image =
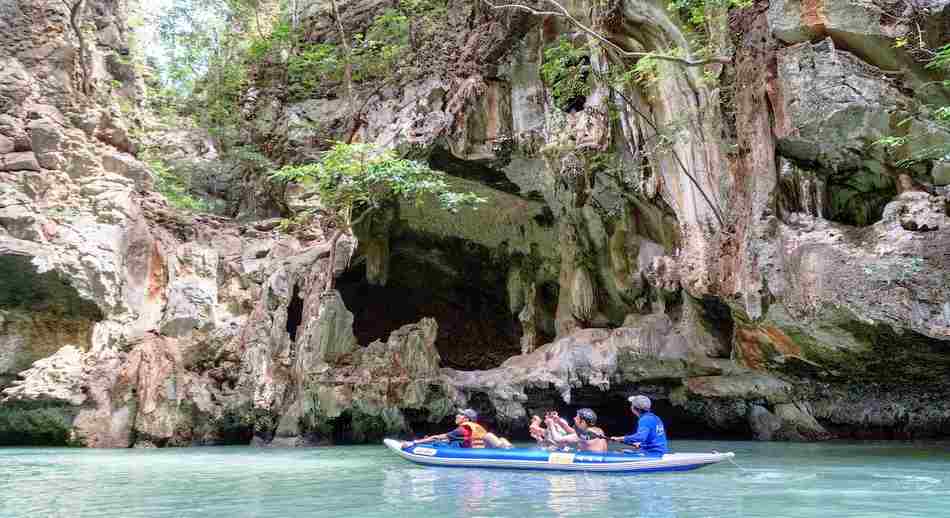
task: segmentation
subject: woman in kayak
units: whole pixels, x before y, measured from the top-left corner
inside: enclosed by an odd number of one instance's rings
[[[559,443],[562,437],[569,435],[567,431],[562,428],[558,421],[556,412],[552,411],[546,411],[544,421],[537,415],[533,415],[529,427],[529,435],[536,440],[538,446],[545,449],[555,450],[559,448]],[[542,426],[542,423],[547,426]]]
[[[443,441],[449,441],[457,444],[463,448],[485,448],[486,444],[491,447],[498,448],[512,448],[511,443],[506,439],[497,437],[495,434],[487,432],[487,430],[476,422],[477,418],[477,412],[470,408],[459,411],[455,418],[456,428],[446,433],[426,437],[412,442],[416,444]]]
[[[558,445],[575,445],[579,451],[600,452],[605,452],[609,449],[603,430],[595,426],[597,421],[596,413],[591,408],[583,408],[578,410],[574,418],[575,427],[571,427],[566,421],[555,413],[553,413],[554,420],[569,434],[559,438]]]

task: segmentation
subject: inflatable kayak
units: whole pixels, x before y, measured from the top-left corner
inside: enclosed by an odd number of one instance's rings
[[[501,449],[487,448],[473,449],[434,444],[415,444],[384,438],[384,444],[404,459],[420,464],[434,466],[467,467],[564,471],[576,471],[634,473],[693,470],[734,457],[734,453],[677,453],[655,456],[639,453],[608,452],[604,453],[574,452],[553,452],[537,448],[523,448]]]

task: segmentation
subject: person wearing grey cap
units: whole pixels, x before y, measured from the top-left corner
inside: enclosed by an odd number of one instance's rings
[[[651,411],[652,403],[648,397],[641,395],[636,395],[628,398],[632,412],[638,417],[637,429],[631,435],[610,437],[613,441],[620,441],[633,446],[650,455],[664,455],[668,450],[665,429],[662,420]]]

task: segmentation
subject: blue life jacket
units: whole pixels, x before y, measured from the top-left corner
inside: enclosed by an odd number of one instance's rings
[[[664,424],[656,415],[651,412],[646,412],[640,415],[635,433],[626,436],[622,439],[626,444],[640,443],[640,450],[648,454],[661,455],[666,454],[668,450]]]

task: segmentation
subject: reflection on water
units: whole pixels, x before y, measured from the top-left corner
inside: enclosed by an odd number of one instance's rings
[[[595,517],[694,518],[714,516],[770,518],[945,516],[950,505],[950,449],[943,445],[857,444],[823,444],[819,445],[693,442],[680,441],[677,448],[684,451],[735,450],[742,469],[726,464],[689,472],[642,475],[618,475],[422,467],[408,463],[378,446],[286,450],[241,448],[215,448],[147,450],[0,449],[0,518],[50,517],[161,518],[323,517],[343,518],[406,517]]]
[[[551,473],[546,475],[548,486],[548,505],[551,511],[558,516],[566,516],[576,513],[593,513],[602,508],[609,498],[608,479],[601,474]]]

